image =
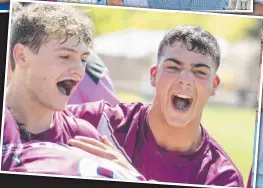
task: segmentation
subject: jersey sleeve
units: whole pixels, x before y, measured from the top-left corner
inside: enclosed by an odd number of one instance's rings
[[[12,165],[15,161],[14,159],[13,161],[14,155],[14,154],[20,151],[22,146],[22,142],[20,137],[20,133],[16,123],[13,117],[10,112],[7,108],[5,108],[4,123],[3,136],[2,145],[2,149],[1,158],[2,156],[1,170],[8,171]]]
[[[72,113],[74,117],[87,121],[93,125],[94,127],[98,129],[102,124],[106,124],[108,125],[110,124],[112,129],[115,130],[123,119],[127,118],[128,113],[128,109],[123,108],[123,104],[112,106],[107,102],[103,100],[100,101],[92,102],[91,102],[78,105],[69,105],[65,108],[71,112]]]
[[[80,105],[72,105],[67,107],[74,115],[74,116],[78,118],[83,119],[91,123],[98,131],[102,136],[106,136],[116,149],[121,152],[130,163],[133,156],[133,152],[136,144],[137,136],[137,132],[140,120],[140,111],[144,105],[142,103],[138,103],[126,104],[120,103],[114,106],[109,105],[107,102],[103,101],[97,101],[99,102],[87,103]]]
[[[20,133],[19,134],[19,129],[13,117],[10,112],[6,107],[5,109],[4,121],[3,138],[3,145],[17,142],[21,142]]]
[[[140,114],[139,113],[144,104],[140,103],[132,103],[130,104],[120,103],[113,106],[103,100],[99,101],[87,103],[86,103],[79,105],[68,105],[66,108],[77,118],[79,118],[87,121],[91,123],[95,128],[99,129],[99,127],[106,126],[110,126],[110,130],[113,132],[118,129],[118,130],[122,129],[126,130],[127,133],[131,124],[134,123],[133,119]]]
[[[244,187],[243,181],[241,179],[240,181],[239,175],[229,172],[226,172],[221,174],[210,182],[209,185],[225,186],[228,187]]]
[[[100,134],[95,127],[90,124],[90,123],[86,121],[81,119],[77,119],[76,122],[77,120],[77,126],[76,131],[77,129],[76,136],[85,136],[91,138],[93,138],[97,140],[102,141]]]
[[[105,104],[106,103],[102,100],[100,101],[85,103],[78,105],[67,105],[66,110],[70,111],[71,115],[72,113],[74,117],[87,121],[96,128],[97,128],[98,125],[102,116]]]
[[[217,175],[207,179],[206,185],[213,185],[231,187],[244,187],[243,179],[241,175],[238,171],[227,164],[221,164],[221,167],[217,167],[215,170]]]

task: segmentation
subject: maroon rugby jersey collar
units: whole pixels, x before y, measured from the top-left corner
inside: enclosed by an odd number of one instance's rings
[[[31,140],[46,141],[53,142],[51,141],[56,141],[57,139],[61,134],[61,129],[59,125],[61,125],[61,118],[60,113],[62,112],[57,112],[55,111],[53,115],[53,120],[49,129],[41,133],[37,134],[30,133],[31,135]]]
[[[164,149],[158,146],[153,134],[150,128],[149,123],[148,116],[150,108],[150,104],[144,111],[145,125],[143,126],[145,134],[145,139],[147,147],[144,149],[147,149],[158,152],[161,158],[164,158],[168,160],[162,160],[165,161],[171,164],[171,160],[172,161],[177,165],[187,165],[188,163],[192,163],[195,161],[199,162],[202,157],[208,152],[209,146],[209,138],[208,134],[201,124],[200,124],[202,131],[202,143],[201,145],[196,151],[192,152],[183,152],[185,153],[173,151],[175,152],[166,151],[165,149]]]

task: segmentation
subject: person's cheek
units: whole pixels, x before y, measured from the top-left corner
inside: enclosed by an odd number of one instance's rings
[[[205,107],[205,105],[211,96],[214,88],[213,89],[213,84],[211,84],[211,81],[203,79],[200,79],[195,81],[196,85],[195,83],[196,88],[196,92],[198,99],[197,97],[198,102],[200,102],[203,108],[204,105]]]
[[[169,79],[163,74],[162,76],[158,78],[157,82],[158,88],[158,92],[161,98],[162,101],[166,103],[167,101],[167,97],[169,90]]]

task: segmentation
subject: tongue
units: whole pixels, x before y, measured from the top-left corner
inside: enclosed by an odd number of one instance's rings
[[[62,94],[66,96],[67,94],[67,92],[65,88],[61,86],[58,86],[58,88],[61,94]]]
[[[174,102],[176,109],[183,111],[186,110],[187,105],[187,101],[184,99],[176,98],[174,101]]]

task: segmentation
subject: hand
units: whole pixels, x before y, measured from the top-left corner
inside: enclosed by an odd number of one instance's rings
[[[72,146],[77,147],[94,155],[110,160],[124,167],[128,170],[138,173],[138,172],[129,162],[113,145],[104,135],[102,138],[102,142],[92,138],[81,136],[77,136],[73,139],[71,139],[67,142]]]

